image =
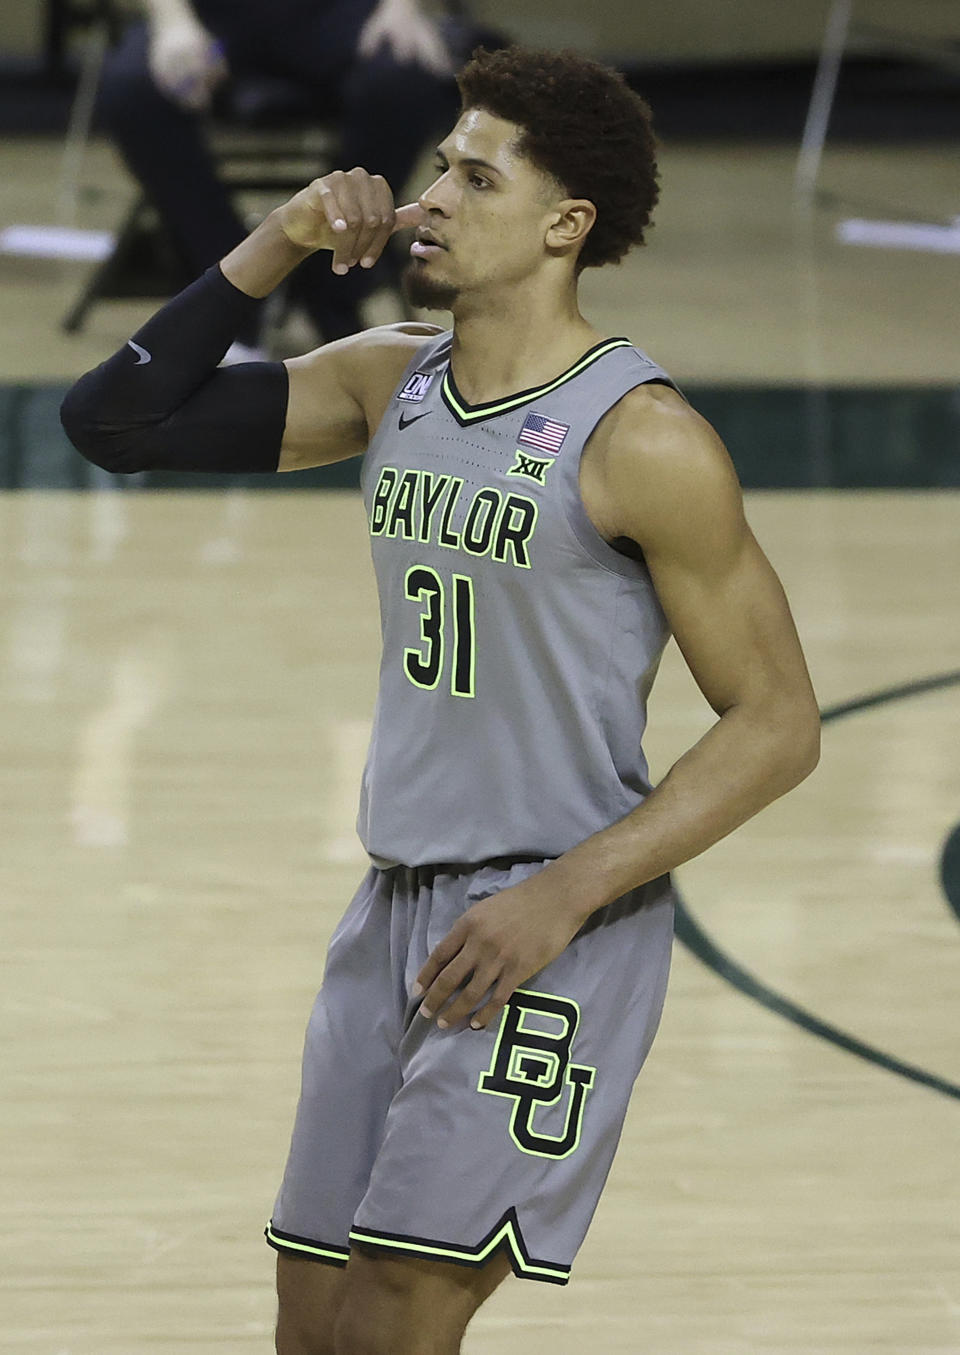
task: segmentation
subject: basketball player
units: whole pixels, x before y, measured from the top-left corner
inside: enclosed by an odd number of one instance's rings
[[[581,269],[613,263],[642,239],[658,189],[648,109],[614,73],[579,57],[514,50],[477,56],[461,75],[462,116],[440,147],[436,180],[417,203],[395,211],[387,184],[359,169],[318,180],[276,211],[213,270],[145,324],[128,346],[78,383],[65,402],[64,423],[80,450],[108,469],[293,470],[364,453],[362,481],[382,608],[384,658],[358,826],[373,865],[335,933],[305,1046],[302,1091],[288,1164],[267,1237],[278,1251],[279,1355],[453,1355],[473,1313],[506,1275],[565,1284],[611,1163],[634,1080],[653,1039],[665,991],[672,933],[670,870],[708,847],[809,774],[819,756],[817,708],[784,594],[744,520],[739,486],[722,444],[657,365],[626,340],[598,333],[578,310]],[[309,253],[332,249],[334,273],[370,266],[398,227],[415,226],[408,287],[415,303],[452,310],[453,333],[411,323],[369,331],[286,363],[216,369],[246,312]],[[670,631],[718,720],[652,790],[640,745],[648,693]]]

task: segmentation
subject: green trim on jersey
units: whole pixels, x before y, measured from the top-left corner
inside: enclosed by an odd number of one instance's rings
[[[587,352],[570,368],[551,382],[518,393],[503,400],[479,405],[470,405],[458,391],[452,372],[452,366],[448,364],[441,387],[441,393],[444,403],[462,425],[468,425],[484,419],[508,413],[549,394],[581,373],[605,354],[618,348],[635,346],[629,338],[621,337],[603,341]]]

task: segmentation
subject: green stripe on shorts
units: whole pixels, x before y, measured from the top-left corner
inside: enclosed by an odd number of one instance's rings
[[[349,1258],[349,1250],[282,1233],[275,1230],[271,1222],[265,1229],[265,1237],[269,1244],[279,1251],[297,1254],[345,1266]]]
[[[478,1246],[473,1248],[441,1244],[425,1239],[406,1237],[359,1228],[350,1229],[350,1241],[395,1250],[426,1259],[446,1260],[465,1265],[480,1266],[505,1242],[508,1246],[514,1273],[520,1278],[534,1279],[564,1285],[569,1281],[570,1267],[534,1260],[528,1257],[512,1210]]]

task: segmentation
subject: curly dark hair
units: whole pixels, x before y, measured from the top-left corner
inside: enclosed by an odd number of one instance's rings
[[[496,51],[478,50],[457,78],[464,110],[477,107],[523,128],[517,150],[538,168],[551,176],[570,197],[590,200],[597,209],[597,218],[578,257],[577,270],[619,261],[633,245],[644,244],[644,233],[659,195],[656,149],[650,107],[628,87],[621,74],[573,51],[554,52],[536,51],[514,46]]]

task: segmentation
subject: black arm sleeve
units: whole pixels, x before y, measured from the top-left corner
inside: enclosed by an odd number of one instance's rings
[[[125,474],[145,470],[269,472],[277,471],[288,401],[288,375],[283,363],[252,363],[223,368],[217,366],[244,321],[260,303],[233,286],[215,265],[156,313],[119,352],[75,382],[61,405],[61,420],[69,439],[85,458],[108,471]]]

